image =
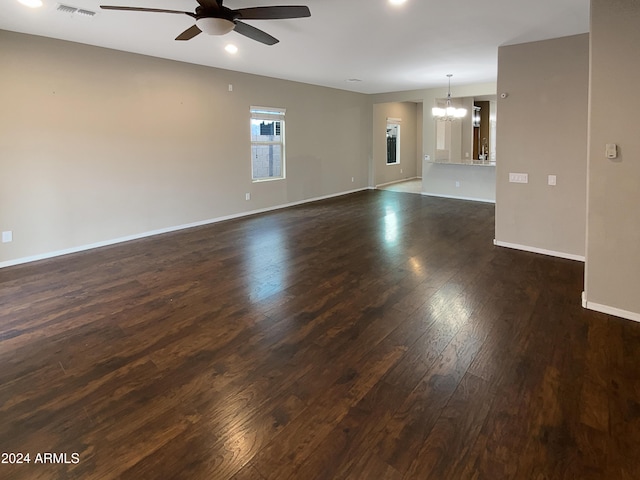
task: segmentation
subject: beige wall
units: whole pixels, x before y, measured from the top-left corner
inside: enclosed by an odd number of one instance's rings
[[[13,231],[13,242],[0,244],[0,264],[149,232],[367,187],[371,156],[372,106],[366,95],[164,60],[39,37],[0,31],[0,206],[0,231]],[[249,131],[249,105],[286,107],[287,180],[256,183],[251,182]],[[245,193],[251,193],[251,201],[245,201]]]
[[[476,166],[456,164],[440,164],[424,162],[423,171],[423,193],[429,195],[486,202],[495,202],[495,166]]]
[[[498,56],[498,93],[508,93],[508,98],[498,100],[496,182],[496,240],[500,243],[545,251],[571,258],[583,258],[585,253],[588,74],[589,62],[589,35],[585,34],[538,42],[501,47]],[[529,174],[529,184],[509,183],[509,172]],[[548,186],[548,175],[557,175],[557,186]]]
[[[638,126],[638,113],[640,109],[640,97],[636,93],[640,76],[640,59],[638,52],[640,45],[640,4],[635,0],[591,0],[590,131],[589,148],[587,249],[585,289],[588,307],[640,320],[640,215],[640,138]],[[604,155],[606,143],[616,143],[619,148],[619,157],[614,160],[607,160]]]
[[[417,105],[413,102],[393,102],[373,105],[373,148],[374,170],[374,185],[381,185],[406,179],[417,177]],[[400,118],[400,163],[392,165],[386,164],[386,132],[387,118]]]
[[[422,161],[423,153],[423,111],[424,111],[422,102],[416,103],[416,172],[416,177],[422,177],[423,169]]]

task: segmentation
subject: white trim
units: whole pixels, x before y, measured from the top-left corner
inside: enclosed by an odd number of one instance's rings
[[[498,241],[494,239],[494,245],[524,251],[546,255],[556,257],[585,262],[585,257],[580,255],[572,254],[568,253],[549,250],[540,248],[517,244],[510,243],[506,242]]]
[[[585,291],[582,291],[581,296],[581,304],[583,308],[587,308],[587,304],[586,293]]]
[[[583,307],[587,308],[587,309],[614,316],[637,322],[640,322],[640,313],[632,312],[613,307],[592,302],[586,301],[586,307],[583,303]]]
[[[250,106],[251,119],[270,120],[280,120],[284,121],[286,113],[286,108],[274,107]]]
[[[206,225],[281,209],[322,200],[346,195],[362,191],[372,190],[370,187],[356,189],[347,191],[308,199],[259,209],[191,223],[154,230],[80,246],[70,248],[6,261],[0,263],[0,269],[17,265],[89,250],[148,237]]]
[[[420,192],[424,196],[431,196],[433,197],[444,198],[462,200],[473,201],[478,202],[495,204],[497,202],[494,200],[488,199],[475,197],[471,197],[459,196],[440,194],[425,192]]]

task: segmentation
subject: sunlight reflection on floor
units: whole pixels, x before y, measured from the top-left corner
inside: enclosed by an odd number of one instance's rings
[[[384,190],[407,193],[415,193],[420,194],[422,190],[422,179],[412,179],[407,181],[406,181],[383,186],[378,186],[377,189]]]

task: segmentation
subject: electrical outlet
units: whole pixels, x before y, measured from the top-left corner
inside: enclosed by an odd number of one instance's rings
[[[401,167],[400,171],[401,175],[403,173],[403,169]]]
[[[351,177],[351,181],[352,183],[356,180],[355,179],[354,177]]]
[[[458,188],[460,187],[460,182],[458,181],[455,182],[455,187]]]
[[[245,200],[247,200],[247,201],[251,199],[251,195],[250,193],[246,193],[245,196]]]
[[[2,234],[2,243],[8,243],[12,242],[13,238],[12,237],[12,231],[3,231]]]
[[[552,186],[556,186],[557,179],[556,175],[548,175],[548,185]]]

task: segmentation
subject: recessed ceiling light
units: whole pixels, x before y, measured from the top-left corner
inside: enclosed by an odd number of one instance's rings
[[[406,2],[406,0],[389,0],[389,4],[390,3],[393,5],[400,5]]]
[[[42,6],[43,4],[42,0],[18,0],[20,3],[28,7],[33,8],[37,8]]]
[[[238,51],[238,47],[233,44],[228,44],[225,46],[225,50],[229,53],[232,54],[236,54]]]

